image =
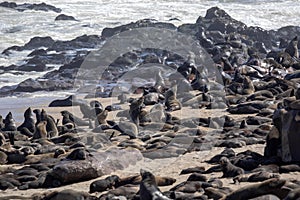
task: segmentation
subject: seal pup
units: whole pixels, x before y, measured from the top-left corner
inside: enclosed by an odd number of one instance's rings
[[[155,199],[164,200],[170,200],[169,198],[163,195],[157,186],[156,182],[155,177],[151,172],[141,169],[140,171],[141,177],[142,175],[142,180],[140,184],[140,186],[139,195],[141,200],[151,200]]]
[[[96,131],[97,129],[104,130],[112,128],[112,126],[115,126],[113,125],[111,126],[106,119],[107,119],[108,114],[108,110],[103,110],[102,112],[98,114],[95,120],[95,125],[96,129],[95,127]]]
[[[120,180],[120,178],[116,175],[111,175],[113,176],[109,176],[104,179],[98,180],[95,181],[90,184],[90,188],[89,193],[100,192],[106,191],[108,189],[112,189]]]
[[[177,100],[176,96],[177,90],[177,85],[175,85],[173,86],[166,91],[165,96],[165,104],[167,111],[173,111],[180,110],[182,107],[181,103]]]
[[[47,121],[43,121],[39,122],[36,126],[36,130],[32,138],[33,139],[38,139],[42,138],[43,139],[47,138],[47,131],[46,129]]]
[[[16,129],[22,133],[22,130],[25,128],[33,134],[35,131],[35,123],[32,113],[32,109],[29,107],[24,113],[24,122]]]
[[[97,118],[96,123],[97,121],[99,125],[103,125],[107,124],[107,121],[106,120],[108,115],[108,111],[107,110],[103,110],[102,112],[97,115]]]
[[[4,125],[5,123],[3,130],[4,131],[17,131],[17,129],[15,121],[12,116],[12,114],[13,113],[9,112],[4,120]]]
[[[53,137],[58,136],[58,131],[54,118],[52,116],[48,115],[44,109],[42,109],[41,114],[41,119],[42,121],[46,121],[47,122],[46,124],[46,128],[48,135],[49,138]]]
[[[237,167],[231,163],[229,159],[226,157],[222,157],[219,162],[220,162],[220,164],[223,174],[222,178],[229,177],[234,177],[239,175],[244,174],[244,170],[241,168]]]

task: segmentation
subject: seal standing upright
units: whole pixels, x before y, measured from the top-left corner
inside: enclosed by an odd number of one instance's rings
[[[47,122],[46,126],[47,134],[48,132],[48,137],[54,137],[58,135],[58,131],[54,118],[52,116],[48,115],[44,109],[42,109],[41,114],[41,119],[42,121],[46,121]]]
[[[12,116],[12,114],[13,113],[9,112],[4,120],[4,124],[5,124],[3,131],[16,131],[17,129],[16,124]]]
[[[142,169],[141,168],[140,173],[142,177],[142,180],[140,184],[140,189],[139,193],[140,197],[141,200],[151,200],[155,199],[166,200],[170,200],[169,198],[163,195],[157,186],[157,184],[155,178],[155,176],[150,172]]]
[[[32,113],[32,109],[29,107],[24,113],[24,122],[16,129],[22,133],[22,131],[25,127],[26,128],[32,133],[36,132],[35,131],[35,123]]]
[[[168,111],[173,111],[180,110],[182,106],[180,102],[178,101],[176,97],[177,89],[177,85],[174,85],[174,86],[170,88],[170,89],[166,91],[165,96],[165,105]]]

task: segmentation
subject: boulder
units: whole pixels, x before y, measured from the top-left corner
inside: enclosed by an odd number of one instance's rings
[[[48,172],[44,187],[56,187],[65,184],[78,182],[88,180],[109,174],[114,171],[123,169],[127,167],[131,164],[134,164],[138,161],[142,159],[142,154],[138,150],[130,149],[121,149],[113,148],[115,149],[110,149],[104,152],[92,153],[89,154],[86,159],[82,160],[63,160],[53,167],[53,169]]]

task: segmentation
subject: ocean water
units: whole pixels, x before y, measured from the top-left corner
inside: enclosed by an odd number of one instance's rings
[[[300,18],[299,14],[300,6],[300,0],[180,0],[176,1],[164,0],[76,0],[69,1],[63,0],[45,0],[41,1],[31,0],[10,0],[19,4],[24,3],[39,3],[43,2],[62,9],[61,13],[75,17],[79,21],[54,21],[55,17],[60,14],[51,11],[47,12],[39,11],[29,11],[21,12],[11,9],[0,7],[0,52],[9,47],[15,45],[23,45],[33,37],[38,36],[50,36],[54,39],[61,40],[69,40],[84,34],[93,34],[100,35],[103,28],[108,27],[112,27],[142,19],[149,18],[164,22],[170,22],[178,26],[184,23],[194,23],[199,16],[205,16],[206,10],[213,6],[217,6],[223,9],[234,18],[243,22],[249,26],[258,26],[267,29],[277,29],[283,26],[292,25],[300,26]],[[14,85],[30,77],[35,78],[43,75],[46,72],[41,73],[33,72],[21,74],[13,73],[0,74],[0,87],[7,85]],[[0,66],[6,66],[13,64],[21,64],[23,59],[31,52],[16,52],[8,56],[0,54]],[[17,104],[26,96],[21,98],[4,98],[0,99],[1,107],[6,108]],[[43,93],[38,93],[38,97],[32,96],[29,98],[41,98],[43,102]],[[45,93],[46,96],[58,96],[57,93]],[[33,101],[28,101],[29,104]]]
[[[30,0],[25,1],[15,0],[11,2],[22,3],[39,3],[44,2],[55,6],[62,9],[62,13],[74,16],[78,21],[53,21],[58,14],[54,12],[30,11],[20,12],[10,9],[0,7],[0,52],[9,47],[15,45],[22,45],[27,42],[34,36],[50,36],[55,39],[68,40],[84,34],[101,34],[103,27],[112,27],[141,19],[148,18],[154,19],[165,22],[175,18],[179,20],[170,21],[176,25],[186,23],[193,23],[197,20],[198,16],[204,16],[207,9],[213,6],[217,6],[223,9],[227,12],[234,18],[243,22],[250,26],[259,26],[265,29],[277,29],[283,26],[292,25],[300,25],[300,15],[299,17],[300,4],[300,0],[199,0],[181,0],[177,1],[161,0],[82,0],[74,0],[70,1],[58,0],[46,0],[42,1]],[[1,56],[1,65],[6,65],[10,62],[17,62],[14,56],[12,60]],[[16,58],[21,58],[25,55],[17,55]]]

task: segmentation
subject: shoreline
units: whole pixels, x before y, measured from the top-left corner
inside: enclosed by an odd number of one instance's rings
[[[224,199],[235,193],[242,185],[245,194],[255,181],[258,187],[270,186],[271,192],[267,189],[261,192],[271,196],[274,182],[279,183],[276,189],[283,193],[277,197],[284,197],[300,188],[300,155],[297,150],[299,139],[297,131],[299,127],[300,93],[299,83],[300,71],[299,47],[297,34],[300,34],[299,27],[285,27],[277,31],[269,31],[256,27],[251,27],[233,18],[225,11],[217,7],[211,7],[204,17],[200,16],[194,24],[184,24],[177,28],[173,23],[155,21],[148,19],[110,28],[103,29],[101,35],[84,35],[69,41],[58,41],[48,37],[35,37],[23,46],[8,48],[5,52],[8,56],[11,51],[32,50],[31,58],[24,65],[10,66],[9,71],[24,71],[34,69],[43,71],[49,70],[46,66],[54,62],[62,64],[59,69],[49,72],[37,79],[28,79],[13,87],[0,89],[1,95],[28,92],[18,97],[0,98],[0,114],[5,118],[0,134],[0,157],[1,167],[0,188],[7,191],[0,194],[6,197],[12,194],[23,196],[27,196],[36,191],[38,199],[64,194],[58,191],[68,189],[68,195],[81,196],[102,199],[107,195],[124,196],[129,199],[144,197],[157,194],[170,198],[175,195],[183,195],[182,199],[199,196],[205,199]],[[71,98],[65,99],[63,89],[69,92],[74,91],[74,85],[83,87]],[[96,193],[87,194],[89,187],[96,180],[101,180]],[[188,175],[179,175],[180,171],[187,169],[198,179],[190,181]],[[25,113],[27,123],[22,127],[17,128],[23,121],[23,114],[29,105],[32,109]],[[57,107],[47,107],[52,100],[60,100]],[[141,181],[133,180],[130,176],[141,173]],[[90,56],[88,52],[99,47],[104,47]],[[140,169],[150,170],[146,177]],[[118,175],[109,179],[102,179],[113,174]],[[16,164],[14,169],[4,168]],[[55,90],[62,90],[58,92],[43,92]],[[237,180],[241,185],[231,183]],[[86,99],[84,95],[95,98]],[[99,83],[100,77],[105,84]],[[259,197],[261,191],[255,191]],[[46,110],[40,112],[35,108]],[[195,170],[189,167],[200,167]],[[43,193],[49,188],[48,194]],[[246,194],[250,197],[254,194]]]

